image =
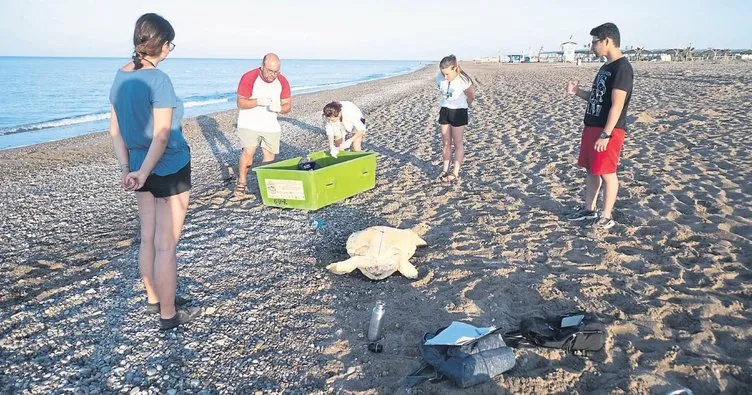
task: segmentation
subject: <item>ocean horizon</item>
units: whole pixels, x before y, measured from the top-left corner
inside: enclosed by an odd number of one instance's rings
[[[130,60],[123,57],[46,57],[0,56],[0,150],[53,141],[105,130],[109,127],[109,105],[108,96],[111,83],[117,69]],[[160,68],[171,77],[178,97],[183,101],[186,111],[186,118],[235,108],[235,90],[242,74],[260,65],[262,59],[178,58],[171,57],[160,63]],[[417,60],[346,60],[324,59],[282,59],[282,73],[290,82],[293,94],[301,94],[338,88],[409,73],[424,67],[433,62]]]

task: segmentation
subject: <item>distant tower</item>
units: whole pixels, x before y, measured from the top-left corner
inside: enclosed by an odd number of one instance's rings
[[[564,62],[571,63],[575,63],[575,50],[577,43],[573,41],[573,35],[571,35],[568,41],[563,42],[561,45],[561,49],[563,53],[562,60]]]

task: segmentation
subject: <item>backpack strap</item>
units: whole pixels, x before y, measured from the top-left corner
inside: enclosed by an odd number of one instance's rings
[[[518,330],[507,332],[503,334],[503,339],[508,346],[513,347],[519,347],[523,343],[534,346],[540,346],[542,341],[545,339],[554,337],[555,333],[553,329],[545,319],[541,317],[531,317],[523,320],[522,321]]]
[[[425,333],[419,348],[421,355],[425,361],[418,369],[408,375],[404,381],[406,388],[411,388],[425,381],[433,382],[437,382],[444,379],[444,375],[438,372],[431,363],[431,362],[435,364],[440,363],[444,359],[439,351],[435,347],[425,345],[426,341],[434,336],[445,328],[442,328],[434,333]]]
[[[502,335],[505,343],[510,347],[516,347],[520,346],[520,343],[526,340],[521,331],[519,330],[507,332]]]
[[[428,363],[423,363],[418,369],[407,375],[404,381],[405,388],[411,388],[425,381],[434,382],[438,382],[443,380],[445,377],[438,372]]]

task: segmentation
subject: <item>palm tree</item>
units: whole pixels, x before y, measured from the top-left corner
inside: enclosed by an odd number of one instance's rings
[[[542,45],[539,49],[538,54],[538,63],[542,62],[541,61],[541,54],[543,50],[544,47]]]
[[[693,52],[695,48],[691,46],[690,42],[690,46],[686,47],[682,52],[682,56],[684,61],[692,61],[693,59]]]
[[[645,48],[643,47],[638,47],[635,50],[637,62],[641,60],[642,53],[644,52]]]
[[[677,49],[675,48],[671,50],[674,52],[674,55],[672,59],[676,60],[680,60],[681,49]]]

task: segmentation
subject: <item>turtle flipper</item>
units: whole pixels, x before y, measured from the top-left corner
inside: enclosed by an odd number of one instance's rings
[[[365,257],[360,256],[356,256],[350,258],[346,260],[331,264],[326,267],[328,270],[336,274],[344,274],[349,273],[359,267],[359,264],[362,264]]]
[[[417,247],[422,247],[427,245],[427,242],[423,239],[416,233],[410,230],[407,231],[411,234],[410,238]]]
[[[398,271],[407,278],[414,279],[418,277],[418,272],[416,268],[407,260],[403,260],[400,264],[398,268]]]

